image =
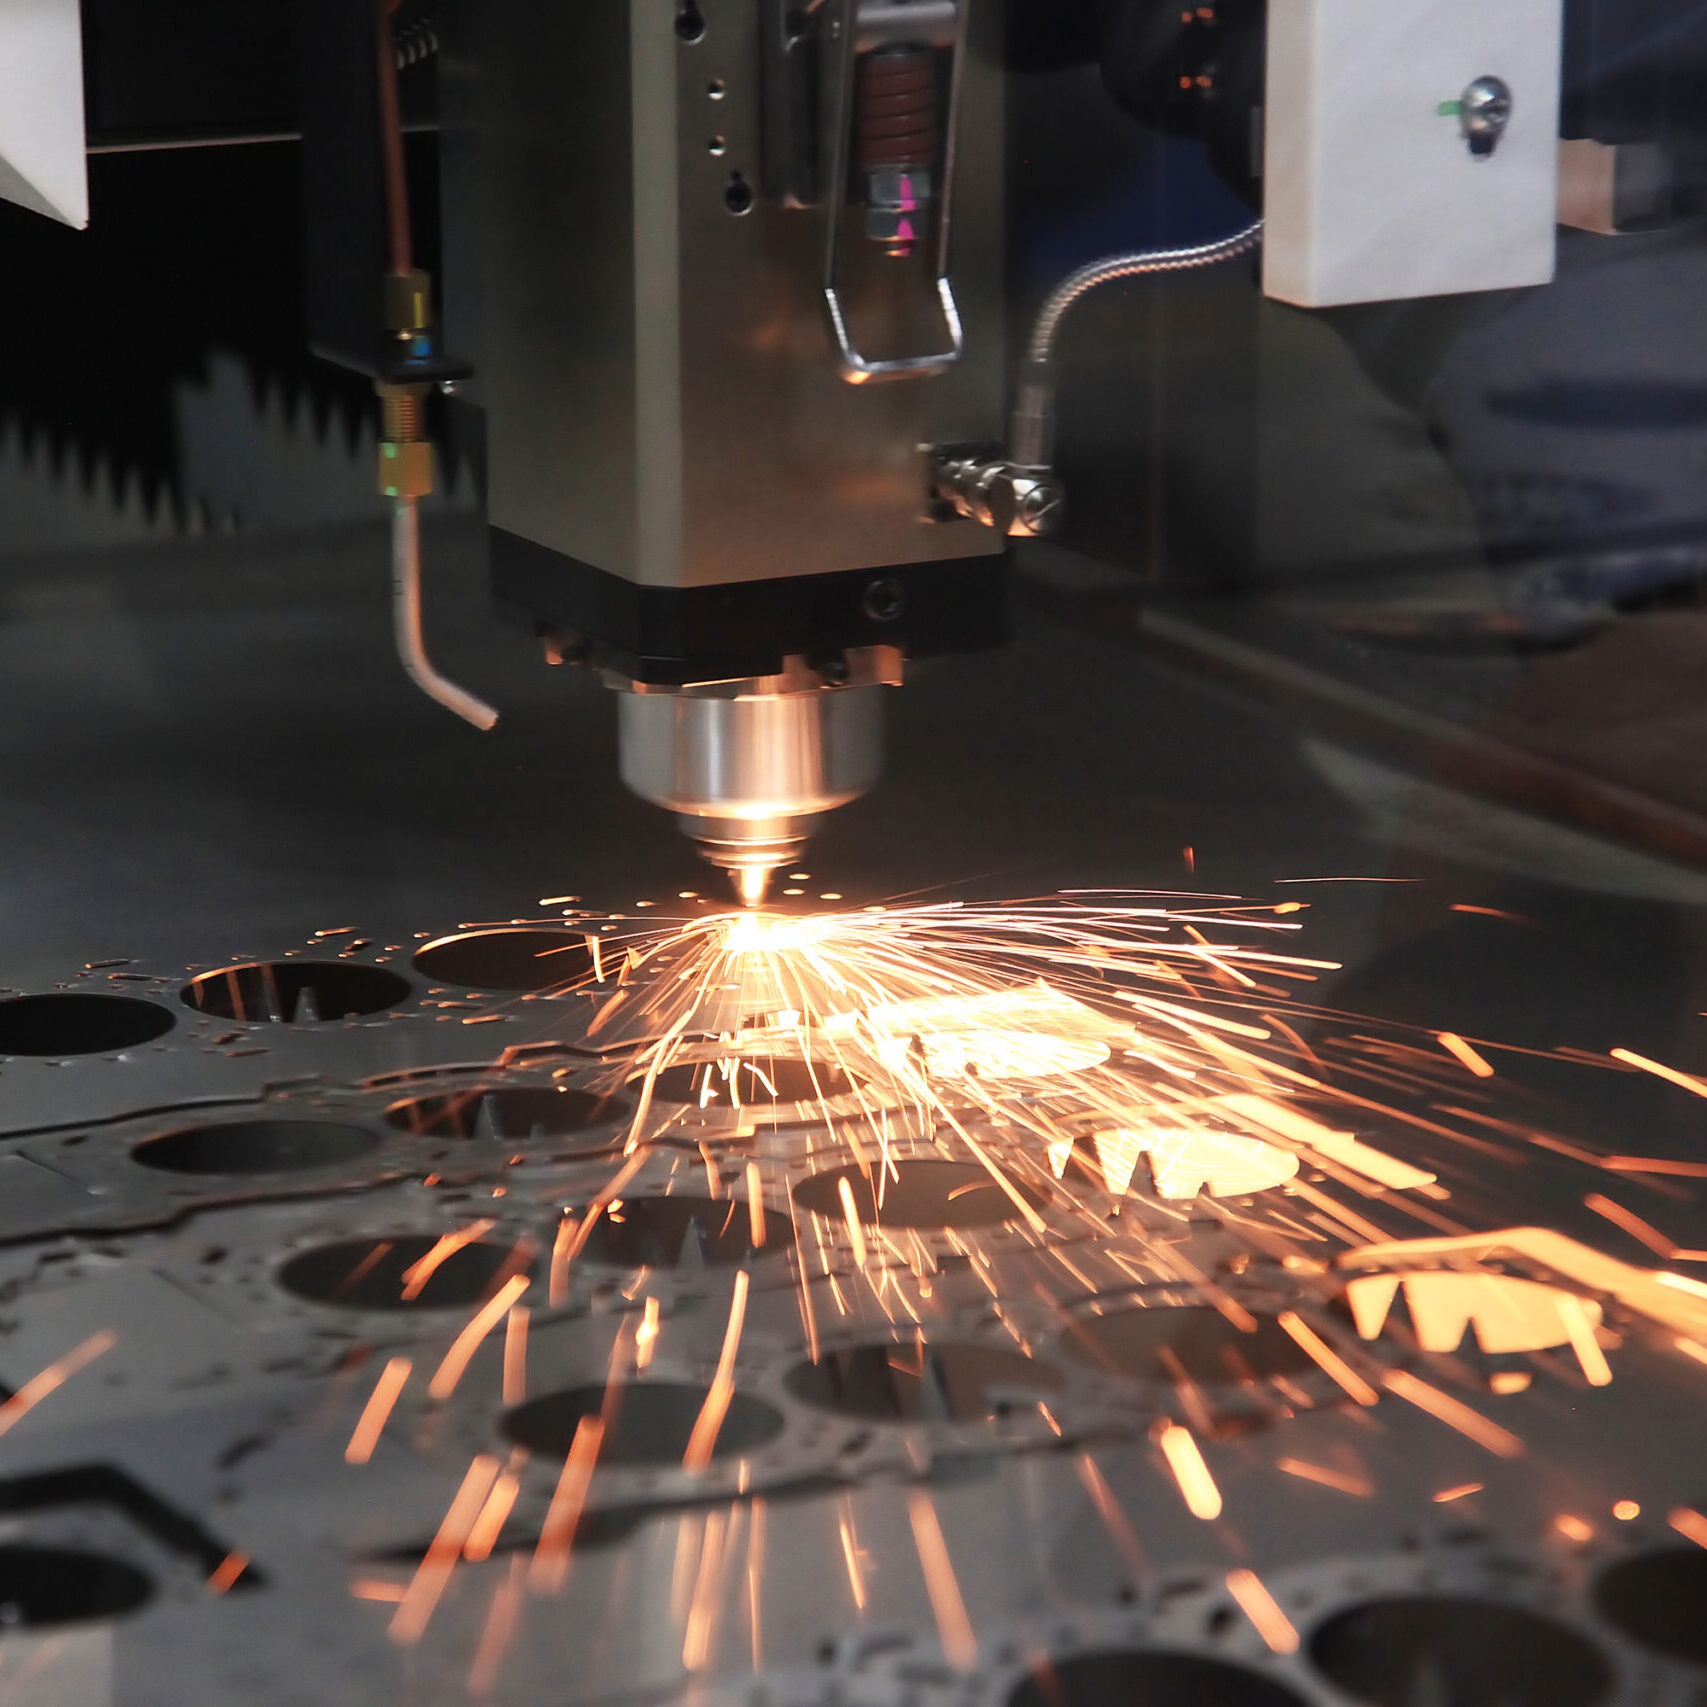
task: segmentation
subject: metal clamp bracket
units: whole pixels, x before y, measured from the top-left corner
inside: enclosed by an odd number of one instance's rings
[[[823,211],[825,305],[842,377],[854,384],[938,374],[958,361],[964,350],[964,329],[949,276],[948,261],[957,133],[967,14],[971,0],[829,0],[818,12],[824,58],[824,158],[827,165]],[[889,46],[923,46],[950,54],[946,111],[943,116],[940,175],[934,186],[934,230],[929,244],[936,299],[949,334],[949,347],[919,355],[884,358],[865,356],[853,342],[842,294],[842,254],[856,110],[856,68],[861,57]]]

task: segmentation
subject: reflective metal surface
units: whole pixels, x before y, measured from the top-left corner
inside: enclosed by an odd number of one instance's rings
[[[620,698],[619,741],[621,778],[635,793],[671,811],[707,861],[730,872],[741,898],[752,905],[763,898],[772,872],[799,858],[821,815],[856,798],[877,783],[882,763],[882,687],[854,687],[790,693],[695,694],[623,693]]]

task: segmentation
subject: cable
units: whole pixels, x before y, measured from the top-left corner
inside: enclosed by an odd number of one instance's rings
[[[498,723],[498,713],[490,705],[442,675],[427,657],[423,640],[421,604],[419,525],[417,502],[412,498],[399,498],[394,504],[392,526],[392,561],[394,633],[398,654],[408,675],[424,693],[480,730],[489,731]]]
[[[1092,290],[1114,281],[1215,265],[1253,251],[1261,243],[1263,223],[1260,219],[1231,236],[1195,246],[1144,251],[1109,257],[1084,265],[1063,279],[1047,298],[1035,319],[1016,386],[1016,399],[1010,426],[1009,457],[1013,463],[1030,468],[1049,468],[1053,457],[1056,382],[1055,349],[1062,321],[1071,308]]]
[[[405,160],[397,77],[397,51],[391,19],[402,0],[375,0],[378,11],[378,42],[377,67],[390,264],[392,274],[408,274],[412,267],[412,246]]]
[[[1264,224],[1260,219],[1233,236],[1186,248],[1147,251],[1106,258],[1083,266],[1063,280],[1047,298],[1036,319],[1027,350],[1028,361],[1051,362],[1061,321],[1070,308],[1091,290],[1108,282],[1158,273],[1198,268],[1234,259],[1259,245]]]

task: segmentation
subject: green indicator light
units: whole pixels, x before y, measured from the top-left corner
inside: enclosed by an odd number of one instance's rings
[[[1440,102],[1436,108],[1438,116],[1456,117],[1461,115],[1462,108],[1460,100],[1455,99]]]

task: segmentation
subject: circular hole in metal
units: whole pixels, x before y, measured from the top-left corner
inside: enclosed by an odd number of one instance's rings
[[[148,1139],[132,1149],[132,1160],[145,1167],[174,1173],[200,1175],[251,1175],[309,1170],[352,1161],[375,1150],[381,1139],[361,1127],[304,1119],[256,1119],[185,1128]]]
[[[855,1080],[832,1063],[795,1057],[733,1056],[711,1061],[678,1063],[659,1072],[653,1083],[654,1101],[712,1108],[734,1108],[814,1101],[845,1095],[854,1089]],[[630,1081],[630,1087],[638,1089],[645,1081],[641,1077]]]
[[[1082,1654],[1057,1662],[1044,1661],[1008,1698],[1008,1707],[1305,1707],[1302,1699],[1289,1688],[1246,1667],[1201,1655],[1163,1651],[1114,1650]]]
[[[796,1204],[840,1221],[846,1217],[839,1186],[848,1183],[856,1212],[863,1223],[896,1227],[933,1228],[965,1228],[995,1225],[1019,1218],[1022,1212],[1008,1191],[980,1164],[930,1159],[901,1160],[875,1184],[857,1164],[810,1176],[794,1190]],[[1009,1180],[1017,1194],[1035,1209],[1048,1201],[1047,1195],[1038,1187]]]
[[[527,1271],[533,1254],[526,1245],[511,1246],[477,1241],[457,1243],[457,1235],[406,1234],[392,1237],[343,1240],[308,1249],[287,1261],[278,1272],[279,1284],[288,1292],[313,1302],[354,1309],[395,1310],[467,1308],[488,1299],[513,1275]]]
[[[1604,1571],[1595,1584],[1594,1601],[1600,1614],[1624,1635],[1652,1650],[1699,1664],[1707,1664],[1707,1552],[1692,1548],[1663,1549],[1626,1560]]]
[[[708,152],[714,156],[721,156],[727,152],[727,139],[721,135],[713,135],[708,142]]]
[[[512,1141],[569,1136],[619,1120],[629,1112],[629,1104],[613,1096],[599,1096],[569,1087],[535,1086],[474,1086],[398,1102],[384,1116],[390,1126],[424,1137]]]
[[[472,989],[518,992],[538,991],[577,981],[593,972],[593,958],[582,933],[553,929],[520,929],[500,928],[453,935],[428,943],[415,953],[412,963],[416,970],[432,980]]]
[[[1249,1381],[1296,1375],[1315,1367],[1309,1355],[1272,1317],[1257,1317],[1255,1331],[1245,1332],[1214,1307],[1158,1305],[1117,1311],[1073,1322],[1062,1344],[1078,1360],[1108,1372],[1133,1378],[1174,1381],[1182,1375],[1204,1386],[1230,1386]]]
[[[171,1010],[137,998],[70,992],[18,997],[0,1001],[0,1054],[27,1056],[65,1056],[115,1052],[155,1040],[170,1031],[176,1023]]]
[[[739,1264],[749,1258],[786,1250],[794,1243],[787,1217],[772,1211],[762,1216],[763,1243],[754,1243],[753,1215],[745,1198],[717,1200],[682,1195],[621,1200],[597,1216],[580,1251],[590,1261],[628,1268]]]
[[[382,1012],[409,997],[412,987],[400,975],[383,968],[357,963],[285,960],[238,965],[198,975],[179,992],[187,1006],[218,1017],[242,1021],[298,1024],[331,1021]]]
[[[748,214],[755,203],[755,194],[751,187],[739,172],[734,172],[724,191],[724,203],[729,213],[738,217]]]
[[[1609,1664],[1597,1649],[1563,1623],[1529,1610],[1455,1596],[1412,1596],[1373,1601],[1344,1610],[1317,1627],[1308,1650],[1314,1665],[1342,1690],[1373,1707],[1412,1707],[1419,1702],[1441,1707],[1594,1707],[1608,1698],[1613,1680]]]
[[[804,1403],[845,1416],[884,1422],[927,1421],[977,1422],[1031,1406],[1062,1388],[1062,1378],[1056,1370],[1014,1351],[981,1345],[888,1342],[826,1351],[818,1362],[802,1362],[785,1377],[789,1392]]]
[[[597,1457],[600,1465],[659,1466],[680,1463],[706,1402],[709,1389],[695,1384],[647,1382],[625,1384],[613,1401],[614,1415],[609,1417]],[[547,1394],[512,1409],[502,1419],[503,1432],[514,1444],[546,1457],[566,1458],[581,1421],[601,1415],[607,1398],[604,1386],[586,1386]],[[774,1440],[782,1431],[785,1419],[772,1406],[736,1391],[731,1397],[711,1452],[715,1459],[750,1453]]]
[[[18,1627],[29,1628],[115,1618],[135,1612],[153,1597],[153,1582],[142,1571],[123,1561],[86,1551],[19,1544],[0,1545],[0,1630]]]

